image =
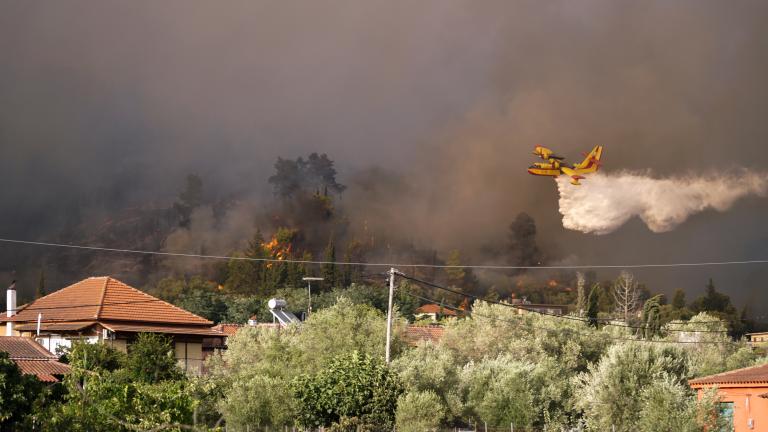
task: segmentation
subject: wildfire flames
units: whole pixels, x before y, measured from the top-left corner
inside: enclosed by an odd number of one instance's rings
[[[281,243],[274,235],[269,242],[262,243],[262,247],[267,251],[269,258],[279,260],[284,260],[290,257],[291,253],[291,243]],[[266,263],[268,268],[272,267],[273,263]]]

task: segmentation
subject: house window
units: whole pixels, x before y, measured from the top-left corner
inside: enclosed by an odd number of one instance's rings
[[[719,411],[720,429],[717,430],[720,432],[734,432],[734,402],[722,402],[718,404],[719,406]]]

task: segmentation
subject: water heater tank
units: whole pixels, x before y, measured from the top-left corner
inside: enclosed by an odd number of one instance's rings
[[[283,299],[282,299],[273,298],[268,301],[268,307],[271,309],[282,309],[286,307],[287,306],[287,302]]]

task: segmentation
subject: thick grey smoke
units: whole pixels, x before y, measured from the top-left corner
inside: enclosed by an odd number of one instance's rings
[[[102,225],[105,219],[127,222],[126,209],[168,208],[189,172],[200,174],[210,194],[250,200],[213,224],[208,214],[197,214],[191,232],[174,235],[164,247],[214,251],[246,236],[254,208],[263,210],[274,159],[322,152],[336,160],[341,182],[349,186],[342,204],[350,218],[350,231],[375,241],[388,237],[436,248],[461,248],[466,261],[479,262],[487,257],[472,254],[489,241],[504,240],[508,224],[521,210],[534,215],[544,247],[574,258],[573,263],[631,262],[666,253],[671,261],[710,249],[714,258],[764,255],[766,204],[744,200],[727,213],[708,212],[673,231],[653,236],[632,221],[612,234],[596,238],[562,228],[554,183],[525,173],[533,144],[548,145],[571,159],[598,143],[606,146],[605,167],[612,170],[653,168],[662,177],[681,170],[704,171],[732,164],[758,170],[767,165],[768,59],[765,48],[768,2],[746,1],[734,7],[721,1],[699,0],[628,2],[589,0],[449,2],[445,0],[288,2],[232,0],[224,7],[211,1],[172,1],[158,2],[3,2],[0,12],[0,140],[0,232],[6,237],[98,243],[118,247],[132,247],[127,235],[99,240],[76,228]],[[767,272],[756,268],[752,274],[698,274],[686,279],[685,286],[698,286],[707,276],[732,281],[732,292],[760,291]],[[0,272],[9,272],[23,262],[40,262],[39,250],[0,249]],[[719,250],[689,246],[696,242],[722,245]],[[676,288],[658,276],[656,289]],[[103,267],[91,266],[81,273],[107,273]],[[51,285],[64,285],[49,273]],[[74,259],[70,269],[84,268]]]
[[[559,207],[564,227],[586,233],[605,234],[613,232],[633,217],[639,217],[651,231],[658,233],[672,230],[693,215],[709,209],[723,212],[731,208],[736,200],[749,195],[765,196],[768,189],[768,174],[745,171],[735,173],[721,173],[681,177],[655,178],[646,174],[623,172],[591,175],[579,186],[572,185],[566,176],[557,177],[559,193]]]

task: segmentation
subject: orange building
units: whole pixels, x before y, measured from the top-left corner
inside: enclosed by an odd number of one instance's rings
[[[716,386],[718,390],[721,417],[725,417],[727,425],[721,432],[749,432],[768,431],[768,364],[725,372],[692,380],[688,383],[693,389],[697,389],[701,399],[703,391]]]

